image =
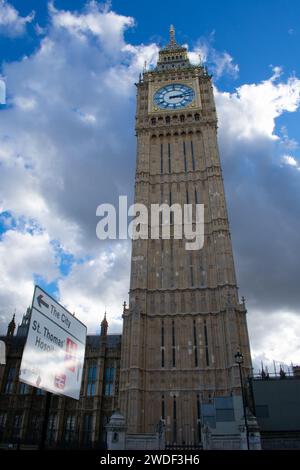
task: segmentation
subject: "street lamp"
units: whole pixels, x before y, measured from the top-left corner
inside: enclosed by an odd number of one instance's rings
[[[242,395],[243,408],[245,425],[246,433],[247,444],[247,448],[248,450],[250,449],[249,442],[249,434],[247,418],[246,413],[246,403],[244,390],[242,374],[241,368],[241,364],[243,364],[243,360],[244,360],[242,353],[238,350],[237,352],[234,357],[235,357],[235,362],[238,364],[239,368],[239,372],[241,385]]]

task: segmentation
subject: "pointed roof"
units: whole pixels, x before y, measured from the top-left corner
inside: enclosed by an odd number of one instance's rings
[[[108,322],[106,316],[106,312],[105,310],[103,321],[102,319],[101,326],[108,326]]]
[[[160,70],[173,68],[177,67],[179,68],[183,67],[190,66],[190,62],[188,58],[187,52],[187,48],[179,45],[176,41],[175,36],[175,29],[173,25],[170,25],[169,34],[169,42],[164,47],[160,49],[157,67]]]
[[[14,312],[12,319],[8,325],[7,332],[7,336],[13,336],[16,326],[15,319],[15,314]]]
[[[102,320],[101,324],[101,328],[100,335],[102,336],[106,336],[107,334],[108,326],[108,322],[106,318],[106,311],[105,311],[103,320]]]

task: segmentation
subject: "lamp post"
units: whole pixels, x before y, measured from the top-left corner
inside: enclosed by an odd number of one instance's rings
[[[246,403],[244,390],[242,374],[241,368],[241,364],[243,364],[243,359],[244,359],[242,354],[239,350],[237,352],[234,357],[235,357],[235,362],[238,364],[239,368],[240,381],[241,385],[242,395],[243,408],[245,425],[246,433],[247,444],[247,448],[248,450],[250,449],[249,442],[249,434],[247,418],[246,413]]]

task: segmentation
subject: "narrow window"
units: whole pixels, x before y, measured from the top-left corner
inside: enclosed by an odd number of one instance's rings
[[[200,286],[203,287],[205,286],[205,272],[202,265],[200,263]]]
[[[161,406],[161,417],[164,421],[165,417],[165,399],[164,395],[162,395]]]
[[[193,143],[191,140],[191,149],[192,163],[192,167],[193,171],[195,170],[195,166],[194,151]]]
[[[94,365],[89,366],[88,371],[88,375],[87,392],[87,396],[89,396],[90,397],[95,395],[96,391],[97,370],[97,366],[93,364]]]
[[[190,277],[191,285],[193,288],[194,284],[194,279],[193,262],[193,257],[191,252],[190,255]]]
[[[161,264],[160,271],[161,269],[160,283],[160,287],[163,288],[164,282],[164,239],[161,239]]]
[[[195,204],[198,204],[198,194],[196,188],[194,192],[195,200]]]
[[[75,428],[76,420],[75,415],[68,415],[65,422],[64,439],[65,443],[69,444],[73,442],[75,438]]]
[[[169,173],[171,173],[171,146],[169,142],[168,144],[168,165]]]
[[[21,395],[25,395],[29,394],[29,385],[22,382],[20,382],[19,387],[19,392]]]
[[[160,149],[160,169],[162,175],[163,173],[163,145],[161,142]]]
[[[161,367],[164,367],[165,365],[164,348],[164,322],[162,319],[161,326]]]
[[[194,349],[194,355],[195,367],[198,367],[198,352],[197,337],[196,322],[197,321],[193,320],[193,331]]]
[[[174,252],[173,245],[173,241],[171,238],[170,243],[170,283],[171,287],[174,287]]]
[[[53,444],[55,442],[57,429],[57,415],[55,414],[50,414],[48,421],[47,435],[47,439],[49,444]]]
[[[114,391],[115,373],[115,368],[113,367],[107,367],[105,370],[105,396],[112,396],[114,395]]]
[[[164,189],[162,184],[160,187],[160,204],[164,203],[163,202],[163,197],[164,197],[163,193]],[[159,213],[159,222],[161,226],[163,222],[163,214],[161,210]]]
[[[184,141],[183,143],[183,147],[184,163],[184,170],[186,174],[187,172],[187,166],[186,151],[186,146]]]
[[[0,415],[0,435],[3,437],[4,432],[6,427],[7,415],[7,413],[5,412],[1,412]]]
[[[90,447],[92,444],[93,421],[93,417],[92,414],[86,414],[84,415],[83,424],[83,443],[85,447]]]
[[[206,361],[206,365],[209,366],[209,355],[208,344],[208,340],[207,325],[205,320],[204,322],[204,329],[205,345],[205,351]]]
[[[176,443],[177,441],[177,411],[176,396],[174,396],[173,399],[173,443]]]
[[[173,319],[172,321],[172,366],[175,367],[176,365],[176,354],[175,337],[175,323]]]
[[[198,442],[201,442],[201,407],[200,398],[198,394],[197,396],[197,428],[198,438]]]
[[[191,221],[192,211],[190,209],[192,208],[187,208],[187,222],[190,222]],[[188,205],[190,202],[189,193],[188,189],[186,189],[186,204]]]
[[[13,419],[12,432],[11,436],[13,440],[17,440],[20,439],[22,424],[23,418],[23,414],[20,414],[18,413],[14,415]]]
[[[190,270],[191,284],[192,288],[194,285],[194,279],[193,270],[193,266],[190,266]]]
[[[15,375],[16,369],[15,367],[10,367],[8,371],[6,383],[5,388],[4,394],[10,394],[13,392]]]
[[[172,193],[170,190],[169,195],[169,205],[171,208],[172,204]],[[170,224],[173,224],[173,211],[170,211]]]

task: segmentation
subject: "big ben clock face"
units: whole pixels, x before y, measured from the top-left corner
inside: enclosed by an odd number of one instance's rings
[[[153,101],[155,106],[161,109],[169,109],[174,110],[183,108],[187,106],[192,103],[195,97],[195,93],[192,87],[182,84],[171,84],[162,87],[155,92],[153,97]]]

